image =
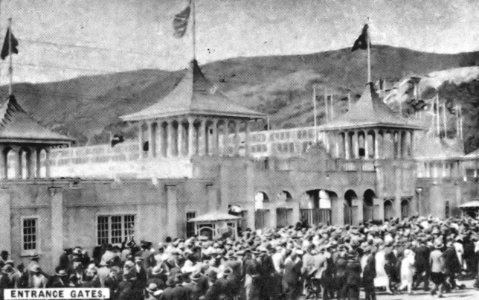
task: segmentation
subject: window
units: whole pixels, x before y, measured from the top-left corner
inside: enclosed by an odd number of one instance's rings
[[[24,218],[22,222],[22,234],[23,238],[22,239],[23,241],[22,250],[26,252],[33,252],[37,250],[38,248],[38,218]]]
[[[191,219],[195,218],[196,216],[196,212],[187,212],[186,215],[186,222],[187,220],[186,227],[186,236],[189,237],[194,236],[195,234],[195,232],[194,223],[190,222],[187,222]]]
[[[106,244],[113,244],[120,243],[126,239],[130,239],[134,237],[135,219],[135,215],[112,215],[110,216],[98,216],[97,221],[97,241],[99,245]]]

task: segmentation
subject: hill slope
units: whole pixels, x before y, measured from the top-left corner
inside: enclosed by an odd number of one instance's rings
[[[208,78],[215,83],[234,101],[269,114],[274,128],[308,125],[312,124],[311,102],[312,84],[318,84],[322,93],[323,88],[328,88],[341,99],[335,103],[336,114],[345,111],[347,105],[344,96],[350,89],[355,97],[362,89],[366,80],[366,55],[364,51],[351,52],[347,49],[338,50],[306,55],[236,58],[205,64],[202,68]],[[134,136],[134,129],[121,122],[118,116],[136,111],[154,103],[171,90],[182,76],[182,71],[169,72],[160,70],[140,70],[136,71],[94,76],[81,77],[66,81],[42,84],[32,84],[22,83],[14,85],[14,91],[19,103],[45,125],[76,138],[79,144],[104,142],[108,140],[109,132],[122,132],[127,136]],[[372,70],[373,78],[383,78],[390,82],[395,82],[408,75],[425,74],[435,71],[466,66],[479,65],[479,53],[443,54],[424,53],[401,48],[385,46],[375,46],[372,51]],[[467,142],[478,146],[478,136]],[[458,86],[457,92],[447,88],[448,94],[457,93],[463,94]],[[476,101],[467,96],[461,97],[461,101]],[[472,127],[477,131],[479,124],[465,124]],[[5,96],[7,87],[1,87],[0,92]],[[318,110],[325,110],[321,103]],[[465,131],[472,134],[473,129]],[[468,120],[474,119],[467,115]]]

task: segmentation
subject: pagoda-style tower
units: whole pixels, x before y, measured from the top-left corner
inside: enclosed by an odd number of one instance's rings
[[[372,166],[367,171],[376,171],[376,185],[373,197],[376,201],[358,201],[358,206],[363,206],[358,212],[364,214],[357,219],[363,220],[388,218],[393,216],[398,217],[405,215],[417,210],[417,203],[412,204],[415,193],[413,178],[415,178],[415,167],[413,159],[414,139],[414,132],[423,128],[412,123],[390,109],[380,98],[376,92],[372,83],[368,83],[358,101],[354,103],[349,111],[319,128],[327,133],[328,137],[327,147],[333,157],[346,162],[355,160],[370,161]],[[377,211],[372,207],[379,205]]]
[[[4,180],[9,179],[36,178],[41,177],[41,165],[42,157],[44,155],[45,177],[50,177],[49,166],[50,149],[54,146],[70,145],[73,139],[54,132],[44,127],[34,120],[19,104],[16,100],[14,95],[10,95],[0,106],[0,178]],[[14,176],[10,176],[8,171],[9,165],[14,166]],[[13,157],[13,163],[10,161]]]
[[[234,156],[240,154],[240,132],[245,133],[244,144],[244,154],[248,156],[249,146],[249,122],[254,120],[263,119],[266,115],[236,104],[230,100],[223,94],[203,74],[196,60],[192,60],[183,78],[169,94],[151,106],[133,114],[125,115],[121,117],[124,121],[138,123],[138,146],[140,150],[140,159],[147,160],[182,160],[189,159],[195,156]]]

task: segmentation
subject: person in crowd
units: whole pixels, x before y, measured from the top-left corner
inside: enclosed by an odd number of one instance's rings
[[[444,290],[445,276],[444,278],[445,264],[445,260],[443,256],[442,248],[444,247],[443,243],[439,240],[436,240],[434,247],[435,249],[430,253],[430,257],[429,261],[431,268],[431,279],[435,287],[431,291],[431,295],[435,295],[438,291],[438,297],[442,297],[442,294]]]
[[[302,285],[306,279],[316,283],[313,290],[322,292],[322,299],[358,299],[360,287],[364,289],[366,300],[376,300],[376,288],[386,287],[386,292],[407,290],[420,289],[426,291],[430,288],[429,281],[433,283],[431,293],[441,296],[450,289],[461,287],[455,280],[462,280],[464,276],[474,276],[479,283],[478,269],[479,243],[479,221],[467,217],[442,220],[430,217],[413,217],[402,220],[394,219],[383,222],[367,222],[358,226],[302,225],[261,231],[243,230],[241,235],[215,238],[201,236],[169,238],[159,243],[157,249],[152,250],[151,242],[141,241],[139,246],[130,238],[125,239],[121,246],[104,244],[93,249],[94,255],[90,257],[88,251],[80,246],[65,249],[63,253],[52,260],[59,265],[51,273],[42,271],[38,255],[34,255],[26,268],[21,264],[14,268],[15,263],[7,252],[0,259],[0,289],[10,288],[81,287],[104,287],[110,289],[111,299],[116,300],[130,299],[137,300],[189,299],[196,300],[220,299],[225,300],[302,299],[304,295],[311,294],[311,285]],[[395,289],[395,285],[400,283],[399,289]]]

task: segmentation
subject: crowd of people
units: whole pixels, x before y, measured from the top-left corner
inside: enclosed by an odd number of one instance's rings
[[[225,236],[211,241],[202,236],[184,239],[167,237],[164,242],[159,243],[126,241],[120,245],[105,245],[95,248],[90,256],[86,250],[79,247],[68,249],[60,256],[54,273],[48,274],[42,270],[40,258],[35,255],[26,266],[10,261],[8,252],[3,251],[0,256],[0,289],[13,288],[38,288],[101,287],[110,289],[110,298],[116,300],[157,299],[252,300],[307,299],[358,299],[362,288],[367,300],[375,300],[378,289],[383,293],[413,293],[420,289],[440,297],[445,293],[465,287],[456,283],[456,276],[477,276],[479,248],[479,222],[470,218],[440,220],[434,218],[414,217],[405,220],[394,219],[387,222],[363,224],[359,226],[333,226],[321,225],[309,226],[303,222],[286,228],[260,231],[245,230],[237,237]]]

